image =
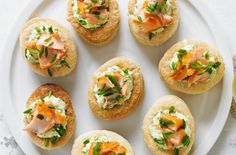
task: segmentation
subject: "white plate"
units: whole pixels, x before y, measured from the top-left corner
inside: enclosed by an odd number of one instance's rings
[[[130,33],[127,20],[127,0],[119,1],[121,17],[121,28],[119,33],[112,43],[104,47],[96,47],[88,45],[81,40],[66,20],[66,4],[65,0],[53,0],[49,1],[36,0],[30,1],[19,17],[12,30],[5,47],[5,54],[1,63],[3,74],[1,76],[2,85],[1,89],[4,94],[2,97],[5,109],[4,110],[8,125],[17,142],[26,154],[54,154],[61,155],[70,154],[72,143],[74,139],[81,134],[88,131],[98,129],[106,129],[114,131],[122,135],[129,140],[138,155],[146,155],[150,153],[144,143],[141,131],[142,121],[145,114],[157,98],[169,94],[173,94],[177,95],[186,101],[193,114],[196,121],[197,130],[195,146],[192,149],[192,154],[198,155],[206,154],[210,149],[217,139],[226,121],[230,106],[232,95],[231,91],[233,72],[230,48],[226,38],[209,11],[200,0],[179,0],[181,19],[179,29],[174,37],[160,47],[148,47],[137,43]],[[166,88],[164,84],[160,79],[157,69],[157,65],[166,50],[172,45],[178,41],[190,38],[204,40],[217,47],[221,52],[225,60],[225,64],[226,68],[224,78],[222,82],[205,94],[192,96],[174,92]],[[93,72],[101,65],[108,60],[116,56],[122,55],[132,58],[139,64],[144,75],[145,83],[145,96],[142,104],[131,114],[127,118],[117,121],[104,121],[95,117],[90,110],[87,101],[87,89]],[[32,72],[25,63],[20,53],[18,43],[18,37],[20,29],[25,21],[30,17],[35,17],[40,16],[49,17],[59,22],[67,27],[73,35],[77,45],[79,53],[79,64],[74,72],[67,77],[54,79],[44,78]],[[62,85],[69,93],[72,96],[74,108],[77,115],[77,128],[74,137],[66,147],[53,151],[45,151],[33,145],[28,138],[24,131],[22,131],[23,126],[22,119],[26,101],[33,90],[40,85],[47,82],[52,82]]]

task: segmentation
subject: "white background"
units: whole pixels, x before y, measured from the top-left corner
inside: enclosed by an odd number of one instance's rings
[[[226,1],[218,0],[208,0],[204,2],[214,14],[216,18],[224,29],[224,30],[228,37],[233,47],[233,53],[236,54],[236,49],[235,51],[236,45],[233,43],[236,43],[236,0],[224,0]],[[10,29],[13,25],[13,24],[16,19],[16,17],[24,6],[29,0],[0,0],[0,7],[1,5],[0,14],[0,59],[2,53],[7,51],[3,51],[1,50],[6,40],[6,36],[10,33]],[[220,137],[212,149],[209,154],[216,155],[236,155],[236,119],[233,118],[231,114],[230,114],[225,127]],[[11,137],[4,122],[4,118],[1,113],[1,107],[0,112],[0,154],[21,154],[20,150],[17,147]],[[4,74],[4,70],[1,71],[1,74]]]

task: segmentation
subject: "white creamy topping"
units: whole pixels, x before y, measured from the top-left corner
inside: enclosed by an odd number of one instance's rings
[[[41,34],[46,33],[50,33],[49,30],[50,26],[51,27],[53,32],[55,32],[59,34],[62,42],[66,41],[65,40],[61,33],[59,32],[58,28],[56,28],[53,26],[46,25],[43,25],[39,26],[32,30],[31,34],[29,38],[29,42],[35,42],[40,38]]]
[[[180,113],[179,112],[169,113],[169,110],[161,110],[161,111],[157,113],[155,117],[153,118],[152,122],[149,127],[149,132],[150,132],[153,139],[164,139],[163,135],[160,128],[159,130],[157,127],[158,126],[160,126],[160,120],[161,116],[165,114],[169,114],[173,116],[175,116],[180,119],[184,120],[186,124],[185,125],[185,129],[184,129],[186,133],[190,138],[191,136],[191,132],[189,120],[188,121],[187,117]],[[164,149],[167,149],[167,145],[157,145],[160,147]],[[180,148],[183,147],[183,144],[182,144],[178,146],[176,146],[176,148]]]

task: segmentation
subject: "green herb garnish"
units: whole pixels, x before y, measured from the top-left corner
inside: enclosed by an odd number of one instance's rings
[[[49,105],[48,108],[51,109],[55,109],[55,106]]]
[[[44,144],[45,147],[48,147],[49,143],[49,139],[45,139]]]
[[[93,154],[95,155],[99,155],[99,153],[101,149],[100,146],[101,148],[101,142],[97,142],[93,149]]]
[[[51,144],[55,144],[57,142],[58,138],[57,136],[53,136],[51,139]]]
[[[66,66],[67,68],[71,68],[70,67],[66,60],[65,59],[61,59],[60,64],[62,64]]]
[[[150,32],[149,35],[149,40],[153,40],[151,39],[156,35],[154,33]]]
[[[170,106],[169,109],[169,113],[174,113],[175,111],[175,107],[174,106]]]
[[[42,98],[41,96],[39,100],[42,102],[44,102],[44,97],[42,95]]]
[[[46,58],[48,55],[48,50],[49,49],[45,48],[45,52]]]
[[[137,16],[138,19],[141,23],[143,21],[141,16]]]
[[[171,132],[165,132],[161,134],[164,136],[162,137],[166,138],[171,135],[175,133]]]
[[[79,23],[82,25],[87,25],[87,22],[84,20],[79,20]]]
[[[46,27],[44,25],[42,29],[44,30],[42,31],[46,31]]]
[[[45,119],[44,118],[44,116],[40,114],[39,113],[36,117],[41,120]]]
[[[53,75],[51,70],[48,68],[48,74],[51,78],[52,76]]]
[[[51,25],[49,28],[48,26],[48,30],[51,35],[53,33],[53,29]]]
[[[40,27],[35,27],[35,30],[39,33],[41,33],[41,31]]]
[[[85,145],[89,143],[90,141],[91,140],[87,139],[82,143]]]
[[[209,57],[209,52],[207,50],[204,54],[205,57],[208,61]]]
[[[52,36],[48,36],[45,40],[44,38],[44,42],[47,42],[52,39]]]
[[[64,136],[66,132],[66,129],[62,126],[64,125],[55,125],[54,128],[60,136]]]
[[[115,85],[117,85],[116,79],[112,76],[110,75],[106,75],[106,78],[107,76],[109,80]]]
[[[183,140],[182,142],[184,146],[188,146],[190,143],[190,137],[186,135]]]
[[[51,46],[55,43],[53,42],[51,42],[47,45],[50,46]]]
[[[174,124],[172,121],[168,120],[159,119],[161,120],[159,120],[161,128],[163,128],[169,125]]]
[[[26,110],[22,113],[27,114],[32,112],[32,108],[30,108]]]
[[[172,69],[175,70],[177,69],[177,63],[176,62],[172,62],[171,65]]]
[[[166,144],[164,140],[165,139],[160,139],[154,138],[154,140],[157,144],[161,145],[165,145]]]
[[[52,63],[56,60],[57,56],[57,54],[56,54],[51,58],[50,63]]]
[[[198,70],[202,69],[201,68],[195,64],[194,63],[190,63],[190,65],[193,69]]]
[[[49,99],[53,94],[53,92],[51,91],[49,91],[48,95]]]
[[[42,47],[39,52],[39,58],[41,58],[45,50],[44,51],[44,47]]]
[[[179,150],[180,149],[176,148],[174,150],[174,155],[179,155]]]
[[[100,16],[100,12],[96,11],[95,11],[91,12],[91,13],[98,16],[99,14]]]
[[[99,10],[104,10],[109,8],[105,6],[104,6],[100,6],[96,8]]]

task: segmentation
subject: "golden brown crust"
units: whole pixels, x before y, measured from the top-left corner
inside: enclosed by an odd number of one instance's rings
[[[80,25],[76,20],[76,19],[73,14],[72,4],[73,0],[68,0],[67,9],[67,19],[71,24],[77,32],[78,35],[84,40],[89,43],[93,45],[99,45],[99,46],[107,44],[112,41],[112,40],[116,35],[119,29],[120,17],[120,15],[117,1],[115,0],[109,0],[109,17],[108,22],[101,27],[92,32],[89,31]]]
[[[43,96],[47,96],[48,95],[50,91],[52,91],[54,96],[59,98],[65,102],[67,107],[66,113],[67,119],[67,126],[65,135],[59,138],[57,142],[54,144],[48,143],[50,144],[46,147],[44,141],[45,143],[45,140],[41,138],[40,138],[35,134],[31,132],[27,132],[29,136],[34,143],[35,144],[43,149],[50,150],[60,148],[67,144],[74,132],[75,128],[75,114],[73,108],[71,99],[67,92],[62,88],[59,86],[55,84],[44,84],[37,88],[32,94],[27,101],[26,105],[27,107],[30,106],[31,103]],[[24,119],[25,125],[27,124],[25,120]]]
[[[82,154],[83,146],[84,144],[82,143],[86,140],[96,136],[104,136],[112,138],[115,141],[120,143],[120,145],[124,146],[127,150],[126,155],[134,155],[134,152],[131,146],[127,140],[118,134],[114,132],[105,130],[95,130],[86,133],[78,137],[75,141],[72,148],[71,155],[78,155]]]
[[[220,82],[223,77],[224,73],[224,64],[222,56],[220,54],[216,48],[211,47],[207,44],[205,42],[193,40],[186,40],[179,42],[174,45],[169,49],[167,51],[161,60],[159,64],[159,70],[161,78],[167,85],[170,88],[176,91],[177,91],[188,94],[198,94],[203,93],[207,91],[213,87],[218,83]],[[220,59],[218,60],[222,63],[221,64],[218,70],[217,69],[216,77],[212,80],[206,83],[201,83],[195,84],[190,87],[188,87],[187,83],[181,83],[172,79],[173,78],[169,78],[169,74],[171,73],[170,63],[173,56],[175,52],[179,49],[184,47],[189,44],[193,44],[199,47],[203,47],[209,49],[209,51],[210,55],[214,56],[218,56]]]
[[[133,23],[131,18],[129,18],[129,26],[132,33],[135,38],[141,43],[145,45],[154,46],[160,45],[162,44],[172,37],[175,33],[178,27],[179,23],[179,8],[177,3],[176,0],[171,0],[170,2],[172,6],[172,8],[173,14],[172,12],[173,21],[164,31],[159,33],[154,37],[150,40],[149,38],[149,34],[148,33],[140,32],[140,28],[135,24]],[[137,1],[138,0],[129,0],[128,11],[129,9],[129,15],[133,14]]]
[[[29,35],[30,37],[32,31],[38,26],[45,25],[52,26],[57,28],[64,38],[65,42],[64,43],[66,48],[67,54],[66,58],[65,59],[68,63],[70,67],[70,68],[63,66],[59,68],[57,68],[51,69],[53,74],[52,78],[53,77],[61,77],[66,75],[73,71],[76,66],[77,60],[77,53],[75,44],[73,39],[69,32],[65,27],[53,20],[47,18],[37,17],[28,21],[23,27],[20,34],[20,44],[21,52],[25,59],[27,63],[33,71],[43,76],[49,77],[47,69],[41,69],[39,66],[39,64],[33,63],[32,63],[25,58],[25,46],[29,43]]]
[[[89,88],[88,97],[91,110],[99,117],[106,120],[115,120],[120,119],[126,116],[138,106],[142,99],[144,94],[144,84],[143,77],[140,70],[140,67],[135,64],[132,60],[124,57],[117,57],[110,60],[101,66],[93,75]],[[97,103],[93,90],[97,79],[97,76],[103,72],[109,67],[115,66],[113,65],[116,65],[124,69],[127,69],[133,72],[133,88],[131,97],[126,101],[125,102],[123,106],[119,108],[117,107],[107,110],[102,109]]]
[[[191,113],[184,101],[178,97],[173,95],[168,95],[163,97],[162,97],[157,100],[150,109],[146,115],[143,122],[143,126],[142,129],[144,137],[144,140],[148,147],[151,151],[153,155],[172,155],[173,153],[173,151],[167,151],[159,147],[158,146],[154,141],[150,134],[149,130],[149,126],[152,122],[153,119],[159,111],[163,109],[167,109],[171,106],[174,106],[176,111],[184,115],[189,120],[191,132],[190,144],[187,147],[180,149],[179,155],[187,155],[193,145],[193,144],[195,140],[195,123]]]

